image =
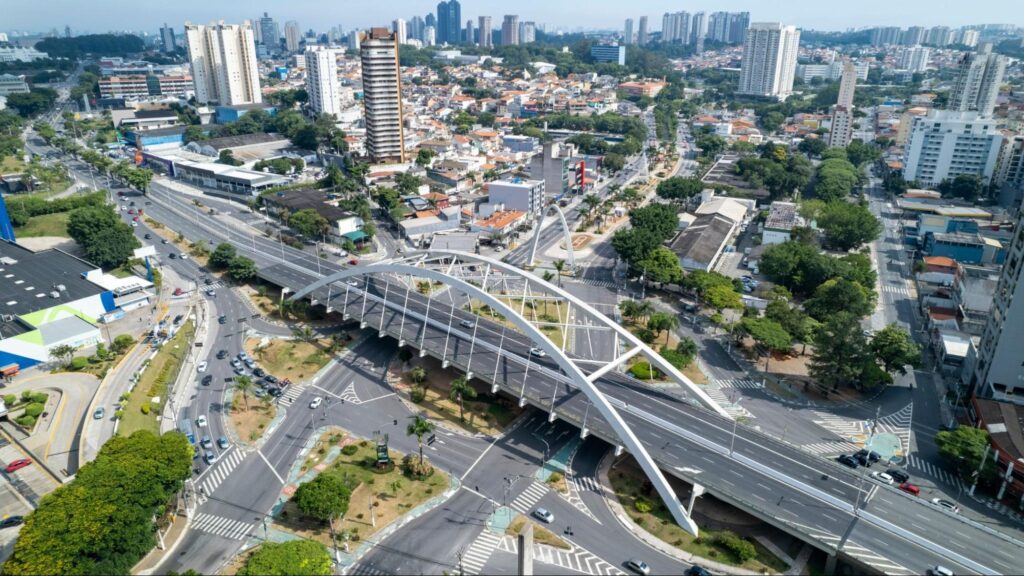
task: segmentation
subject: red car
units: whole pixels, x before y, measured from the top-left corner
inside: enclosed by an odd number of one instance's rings
[[[14,472],[31,464],[32,464],[32,460],[28,459],[20,459],[13,461],[6,466],[5,472],[10,473]]]
[[[350,259],[349,264],[354,266],[359,264],[359,260],[354,258],[352,259]]]
[[[899,484],[899,489],[904,491],[912,495],[917,496],[920,494],[920,487],[914,484],[907,482]]]

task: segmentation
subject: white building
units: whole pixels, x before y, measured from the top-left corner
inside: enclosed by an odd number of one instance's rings
[[[401,83],[399,65],[399,47],[397,35],[385,28],[373,28],[362,37],[360,51],[362,70],[364,115],[366,128],[366,151],[374,163],[403,163],[405,158],[401,95]]]
[[[295,21],[287,21],[284,28],[285,40],[285,47],[288,52],[295,52],[299,49],[301,34],[298,23]]]
[[[320,114],[332,114],[337,118],[340,114],[342,107],[342,100],[337,75],[336,52],[332,49],[317,46],[308,48],[305,53],[306,71],[306,88],[309,100],[309,106],[316,112]]]
[[[662,33],[661,41],[668,43],[677,43],[686,45],[690,44],[690,27],[691,17],[689,13],[685,11],[674,13],[667,13],[663,14]]]
[[[392,21],[392,30],[397,36],[399,44],[406,44],[408,40],[407,25],[404,19],[399,18]]]
[[[515,178],[511,180],[501,180],[493,181],[488,184],[488,203],[492,205],[503,205],[506,210],[513,210],[527,213],[529,218],[539,215],[544,205],[545,195],[545,184],[543,180],[528,180]]]
[[[912,73],[922,73],[926,71],[930,62],[931,52],[931,48],[925,47],[919,45],[904,49],[899,53],[898,64],[899,69],[906,70]]]
[[[641,16],[638,23],[637,44],[641,45],[645,45],[648,41],[648,16]]]
[[[1006,68],[1006,57],[992,53],[992,44],[986,44],[978,52],[965,54],[959,62],[956,81],[949,97],[949,109],[963,112],[976,111],[983,116],[991,116],[993,111]]]
[[[479,36],[479,44],[481,47],[492,48],[493,46],[492,33],[492,24],[490,16],[479,16],[478,20]]]
[[[854,94],[857,76],[853,63],[848,62],[844,64],[837,102],[832,111],[831,124],[828,143],[830,147],[846,147],[852,139],[853,127]]]
[[[841,79],[845,63],[840,60],[833,60],[832,62],[823,64],[798,64],[795,75],[807,83],[817,78],[833,81]],[[868,62],[854,62],[853,64],[857,79],[863,82],[867,81],[869,69]]]
[[[935,187],[944,180],[964,174],[978,175],[987,184],[992,177],[999,157],[1003,136],[996,129],[996,121],[981,117],[978,112],[963,112],[940,110],[931,110],[928,115],[914,118],[905,154],[904,178],[908,181],[916,181],[925,187]]]
[[[246,20],[242,25],[232,25],[221,22],[202,25],[185,24],[185,36],[197,103],[202,104],[213,102],[228,106],[262,103],[257,64],[257,59],[253,31]]]
[[[969,47],[975,47],[978,45],[980,37],[980,33],[978,30],[968,29],[963,31],[960,43]]]
[[[777,23],[752,23],[748,29],[745,40],[739,86],[736,93],[785,99],[792,91],[799,44],[800,32],[793,26],[787,26]]]
[[[623,36],[623,43],[627,45],[634,43],[634,20],[628,17],[625,21]]]

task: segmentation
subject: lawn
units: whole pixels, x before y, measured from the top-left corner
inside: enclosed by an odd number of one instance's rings
[[[520,514],[515,517],[507,529],[506,534],[513,536],[518,536],[526,527],[528,522],[534,523],[533,532],[533,539],[535,543],[543,544],[566,550],[571,549],[571,546],[558,536],[543,526]]]
[[[179,373],[185,357],[191,346],[195,328],[193,323],[190,319],[178,331],[173,338],[166,342],[143,371],[139,380],[133,389],[123,412],[122,421],[119,426],[118,433],[123,436],[127,436],[138,430],[147,430],[159,434],[159,418],[167,398],[168,387],[173,385]]]
[[[663,505],[654,488],[643,489],[650,484],[636,462],[630,457],[613,468],[609,475],[611,486],[629,517],[648,532],[665,542],[692,554],[759,573],[766,569],[778,573],[785,572],[788,568],[787,564],[772,554],[759,543],[753,540],[749,540],[754,546],[756,557],[743,562],[731,551],[720,543],[718,539],[728,535],[729,531],[714,531],[701,527],[700,536],[696,539],[676,524],[671,514]],[[651,504],[650,512],[637,511],[637,501]],[[698,509],[711,505],[706,501],[713,497],[705,496],[697,501]],[[676,487],[676,491],[684,502],[688,489]]]
[[[261,346],[264,340],[257,338],[247,339],[245,346],[246,352],[258,362],[259,366],[271,374],[281,379],[289,379],[296,384],[314,375],[329,362],[331,357],[328,351],[329,340],[322,340],[311,343],[295,340],[274,339]]]
[[[448,487],[448,477],[435,468],[433,474],[424,480],[415,480],[405,476],[399,464],[386,471],[379,471],[375,468],[376,456],[376,443],[348,436],[336,430],[321,437],[320,447],[313,459],[317,459],[334,446],[354,446],[352,454],[340,453],[335,461],[319,473],[334,475],[346,480],[353,488],[347,513],[336,525],[340,548],[341,535],[346,533],[356,542],[369,537],[425,501],[442,494]],[[304,517],[294,504],[289,500],[275,520],[275,527],[306,538],[311,538],[331,547],[331,531],[325,522]],[[388,453],[394,462],[400,463],[403,455],[391,449]],[[373,519],[370,513],[371,504],[373,508]]]
[[[5,156],[0,162],[0,174],[20,173],[25,170],[26,166],[20,157],[14,156]]]
[[[20,238],[37,237],[68,237],[67,228],[67,224],[70,212],[64,212],[37,216],[30,218],[28,223],[24,226],[15,229],[15,235]]]
[[[255,397],[250,393],[248,399],[248,409],[245,401],[240,393],[235,391],[230,412],[229,420],[238,438],[243,442],[252,442],[260,438],[276,415],[276,407],[274,403],[267,400],[269,395],[261,399]]]

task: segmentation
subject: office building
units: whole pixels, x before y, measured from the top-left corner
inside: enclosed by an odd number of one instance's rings
[[[965,112],[976,111],[982,116],[991,117],[1006,68],[1006,57],[992,53],[992,44],[985,44],[979,51],[965,54],[958,64],[956,80],[949,96],[948,109]]]
[[[290,53],[298,51],[300,43],[301,35],[298,23],[295,21],[287,21],[284,28],[285,40],[285,45],[286,51]]]
[[[278,26],[275,20],[269,17],[265,11],[263,16],[259,21],[260,36],[262,45],[267,48],[268,53],[273,54],[278,53],[280,46],[280,35]]]
[[[461,6],[458,0],[449,0],[440,2],[437,6],[437,21],[436,32],[437,36],[436,40],[438,44],[446,44],[453,45],[461,43]]]
[[[528,219],[539,215],[545,204],[545,180],[529,180],[518,178],[514,178],[510,180],[498,180],[488,183],[488,203],[492,205],[502,204],[505,210],[513,210],[527,213]]]
[[[624,44],[629,45],[634,43],[634,31],[633,27],[634,23],[633,19],[627,18],[625,21],[623,36],[623,40]]]
[[[520,44],[526,44],[535,42],[536,38],[536,23],[527,21],[520,23],[519,30],[519,37],[518,39]]]
[[[943,181],[963,174],[979,176],[986,184],[992,179],[1000,153],[1003,137],[996,129],[995,120],[983,118],[978,112],[964,112],[944,110],[931,110],[928,115],[914,118],[905,153],[904,178],[908,181],[916,181],[923,187],[935,187]]]
[[[177,47],[175,34],[173,28],[169,26],[165,23],[163,27],[160,29],[161,39],[161,50],[165,53],[170,53],[175,51]]]
[[[373,28],[362,37],[360,51],[362,70],[364,114],[366,133],[366,152],[374,163],[402,163],[405,158],[401,95],[401,84],[399,64],[399,46],[397,35],[384,28]]]
[[[602,45],[594,44],[591,48],[591,57],[597,62],[615,63],[619,65],[625,65],[626,53],[626,47],[613,44],[611,45]]]
[[[466,21],[465,31],[464,35],[465,43],[471,45],[476,44],[476,41],[474,27],[474,23],[472,19]]]
[[[754,23],[749,26],[745,39],[740,79],[737,93],[785,99],[792,91],[799,44],[800,32],[793,26],[787,26],[777,23]]]
[[[856,70],[852,62],[846,62],[843,66],[843,70],[837,102],[832,111],[828,145],[832,147],[846,147],[852,139],[853,123],[854,94],[857,77]]]
[[[705,12],[701,11],[694,14],[691,19],[690,44],[696,44],[707,36],[707,30],[708,22]]]
[[[433,46],[437,44],[436,37],[436,28],[429,25],[425,27],[424,36],[424,44],[427,46]]]
[[[519,45],[519,17],[516,15],[505,15],[502,26],[502,33],[501,37],[502,45]]]
[[[99,89],[101,98],[117,98],[136,99],[154,96],[173,96],[185,99],[194,89],[193,78],[189,76],[151,75],[104,76],[98,80]],[[0,96],[4,93],[0,81]]]
[[[646,45],[648,38],[648,16],[640,16],[638,25],[637,42],[638,45]]]
[[[252,29],[248,21],[240,25],[217,23],[206,25],[185,24],[185,40],[192,71],[196,99],[199,104],[214,102],[228,106],[261,103],[262,99],[260,88],[255,45]]]
[[[11,94],[26,93],[30,93],[30,87],[26,80],[24,75],[14,75],[4,73],[0,75],[0,96],[7,96]]]
[[[319,114],[332,114],[339,118],[341,110],[341,94],[337,76],[336,54],[334,50],[319,46],[307,47],[305,52],[306,72],[306,90],[308,94],[308,103],[311,109]]]
[[[662,33],[661,42],[681,44],[686,45],[690,43],[690,22],[691,18],[688,12],[683,11],[675,13],[667,13],[663,14]]]
[[[930,62],[931,52],[931,48],[918,45],[904,49],[899,53],[898,64],[899,69],[906,70],[912,73],[922,73],[926,71]]]
[[[406,44],[408,39],[406,21],[400,18],[393,20],[392,31],[396,34],[398,43],[401,44]]]
[[[493,49],[492,28],[491,16],[481,16],[478,18],[479,38],[479,46]]]
[[[899,44],[901,37],[901,29],[898,27],[881,27],[875,28],[871,31],[871,44],[874,46],[886,46]]]
[[[907,46],[914,46],[924,43],[925,37],[925,29],[920,26],[907,27],[909,28],[901,33],[900,44]]]

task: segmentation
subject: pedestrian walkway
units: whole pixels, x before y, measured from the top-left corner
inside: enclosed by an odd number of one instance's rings
[[[908,463],[907,467],[920,475],[925,475],[958,489],[964,488],[963,483],[956,475],[941,468],[941,467],[924,460],[915,454],[912,454],[907,457]]]
[[[201,501],[205,501],[245,458],[247,454],[236,447],[234,447],[225,454],[222,454],[218,462],[205,473],[203,479],[199,484]]]
[[[352,567],[353,568],[346,572],[349,576],[382,576],[390,573],[371,566],[366,565],[362,563],[358,563]]]
[[[517,512],[524,514],[529,514],[535,504],[548,492],[548,487],[533,480],[511,504],[510,507]]]
[[[576,281],[584,284],[611,289],[617,289],[623,286],[611,281],[593,279],[584,277],[576,279]]]
[[[713,379],[712,384],[704,388],[706,393],[733,418],[739,418],[741,417],[749,419],[754,417],[752,413],[740,406],[739,402],[733,402],[732,398],[723,389],[718,387]]]
[[[850,442],[861,443],[866,439],[868,433],[867,422],[863,420],[855,419],[819,412],[813,412],[814,417],[813,422],[819,426],[841,437]]]
[[[569,493],[568,495],[562,494],[562,497],[567,500],[570,504],[582,513],[590,518],[599,525],[602,524],[592,513],[581,498],[580,493],[586,491],[601,494],[600,486],[593,477],[578,477],[568,472],[565,477]]]
[[[309,384],[308,381],[300,384],[294,384],[289,385],[281,397],[283,402],[292,403],[308,388]]]
[[[484,529],[464,552],[461,557],[461,573],[469,575],[476,574],[480,574],[489,559],[502,540],[502,536],[493,532],[488,529]]]
[[[904,454],[909,453],[911,438],[911,428],[913,413],[913,404],[912,402],[900,410],[892,414],[879,418],[876,433],[883,432],[893,434],[900,438]]]
[[[585,549],[577,546],[567,550],[535,542],[533,546],[535,562],[541,563],[593,575],[623,575],[624,572]],[[513,554],[518,554],[518,544],[517,539],[507,535],[501,541],[498,549]]]
[[[198,513],[194,518],[190,528],[218,536],[234,540],[241,540],[248,536],[253,526],[251,522],[246,522],[204,513]]]
[[[911,295],[910,290],[905,283],[901,282],[900,284],[892,284],[887,282],[882,285],[882,290],[887,293],[902,296],[910,299]]]

